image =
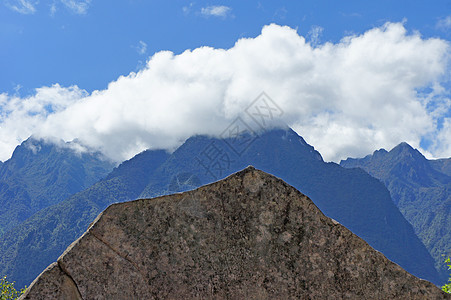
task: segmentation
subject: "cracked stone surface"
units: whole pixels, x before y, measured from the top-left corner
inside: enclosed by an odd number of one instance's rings
[[[417,278],[390,261],[340,224],[323,215],[310,199],[281,180],[264,172],[249,167],[218,182],[188,192],[151,199],[146,199],[111,205],[98,217],[85,234],[71,245],[62,256],[36,279],[21,299],[447,299],[451,298],[431,283]]]
[[[77,287],[72,278],[67,275],[60,267],[58,263],[54,263],[47,267],[46,270],[31,284],[39,288],[27,291],[27,296],[22,298],[29,299],[37,299],[41,300],[52,299],[73,299],[77,300],[82,299]]]

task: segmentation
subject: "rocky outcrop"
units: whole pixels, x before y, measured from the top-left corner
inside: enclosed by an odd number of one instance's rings
[[[21,299],[230,299],[448,299],[446,295],[431,283],[414,277],[373,249],[368,244],[341,225],[324,215],[311,200],[278,178],[253,168],[249,167],[218,182],[184,193],[111,205],[97,218],[86,233],[69,247],[61,257],[35,280]]]

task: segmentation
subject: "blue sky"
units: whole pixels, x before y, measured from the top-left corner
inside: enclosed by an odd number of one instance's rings
[[[451,156],[451,67],[451,0],[423,1],[184,1],[119,0],[115,1],[87,0],[2,0],[0,4],[0,160],[8,159],[16,146],[31,135],[68,141],[76,139],[85,145],[101,151],[116,161],[126,159],[147,148],[173,149],[193,134],[220,134],[263,90],[272,97],[285,112],[281,119],[319,150],[326,160],[338,161],[349,156],[362,156],[380,148],[390,149],[404,140],[431,158]]]
[[[361,33],[373,27],[389,22],[404,22],[407,30],[419,30],[424,37],[439,37],[450,40],[450,25],[445,20],[451,13],[451,1],[309,1],[173,1],[126,0],[112,1],[71,1],[85,6],[78,10],[57,0],[22,0],[30,3],[35,10],[26,10],[20,0],[4,0],[0,8],[0,92],[14,93],[20,87],[20,94],[25,95],[33,92],[35,88],[56,83],[66,86],[75,84],[88,91],[105,88],[109,82],[140,67],[150,55],[161,50],[168,50],[178,53],[204,45],[229,49],[240,37],[255,37],[260,33],[262,26],[273,23],[297,28],[300,34],[306,36],[316,26],[323,28],[320,37],[321,41],[336,41],[351,33]],[[230,8],[223,16],[205,15],[201,10],[213,6],[225,6]],[[14,11],[14,7],[22,8],[22,12]]]

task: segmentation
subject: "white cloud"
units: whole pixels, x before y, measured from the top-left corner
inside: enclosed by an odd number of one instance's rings
[[[11,155],[16,146],[35,132],[44,123],[50,115],[60,113],[79,100],[87,96],[87,93],[75,87],[63,88],[57,84],[50,87],[37,88],[34,95],[24,98],[19,97],[18,95],[10,96],[6,94],[0,94],[0,159],[5,160]]]
[[[436,26],[438,29],[447,30],[451,29],[451,15],[441,19],[437,22]]]
[[[62,3],[73,12],[80,15],[85,14],[86,14],[91,2],[91,0],[61,0]]]
[[[320,43],[320,39],[323,31],[324,29],[323,27],[314,25],[308,33],[307,37],[308,36],[312,45],[312,46],[316,46]]]
[[[50,15],[53,16],[55,15],[57,11],[57,7],[55,2],[53,2],[50,6]]]
[[[451,141],[450,143],[451,135],[451,117],[446,117],[448,118],[444,118],[443,125],[442,129],[440,130],[435,138],[435,142],[432,147],[431,151],[433,152],[435,157],[450,157],[451,149]]]
[[[222,5],[218,6],[210,6],[202,8],[201,9],[201,14],[205,16],[212,16],[225,18],[230,15],[231,9],[232,8],[225,6]]]
[[[152,56],[142,70],[119,78],[109,84],[108,88],[88,95],[74,87],[66,89],[56,86],[38,89],[35,95],[24,99],[4,94],[0,96],[0,139],[1,159],[8,158],[13,147],[32,133],[42,136],[53,136],[68,141],[78,138],[83,144],[100,150],[115,160],[123,160],[147,148],[162,148],[173,149],[194,133],[218,135],[238,116],[244,116],[244,109],[264,90],[284,111],[283,120],[319,150],[327,160],[337,160],[351,156],[362,156],[382,147],[389,149],[404,140],[418,149],[422,138],[426,137],[435,141],[429,150],[434,156],[451,156],[449,133],[451,125],[447,94],[441,81],[448,69],[450,46],[446,41],[435,38],[423,39],[418,33],[408,34],[401,23],[390,23],[357,36],[350,36],[337,43],[326,43],[314,47],[293,29],[276,25],[265,26],[257,38],[240,39],[232,48],[226,50],[203,47],[177,55],[170,52],[159,52]],[[57,109],[48,110],[45,105],[55,105]],[[438,120],[445,120],[442,127],[437,127]]]
[[[138,54],[143,55],[147,52],[147,44],[145,42],[141,41],[139,41],[137,46],[135,48],[138,53]]]
[[[15,0],[13,1],[6,1],[6,6],[15,11],[22,14],[33,14],[37,11],[35,7],[37,3],[37,1],[23,0]]]
[[[54,0],[49,6],[50,15],[54,16],[58,9],[57,2],[62,4],[75,14],[79,14],[81,15],[86,14],[89,7],[91,3],[91,0]],[[38,0],[6,0],[5,5],[11,9],[18,12],[22,14],[33,14],[37,11],[36,6],[39,2]]]

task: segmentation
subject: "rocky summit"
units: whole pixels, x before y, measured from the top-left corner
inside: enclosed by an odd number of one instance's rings
[[[21,299],[450,299],[447,295],[430,282],[416,278],[388,259],[346,228],[323,214],[310,199],[278,178],[253,168],[249,167],[222,180],[191,191],[150,199],[145,199],[111,205],[93,222],[88,231],[70,246],[57,261],[36,278]]]

